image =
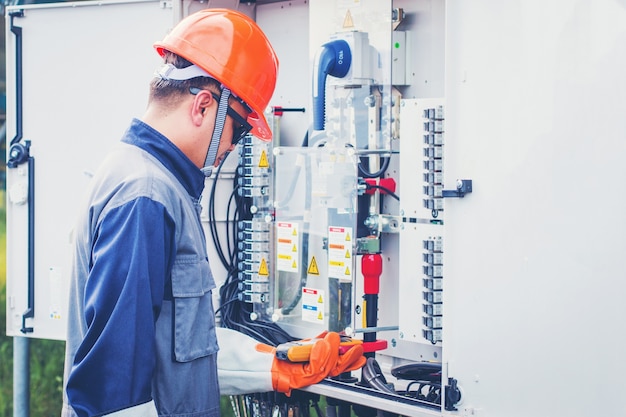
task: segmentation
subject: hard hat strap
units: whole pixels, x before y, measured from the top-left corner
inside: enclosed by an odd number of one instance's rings
[[[211,141],[202,171],[206,177],[211,176],[213,168],[216,158],[228,110],[228,101],[231,93],[229,89],[223,86],[218,106],[214,129]]]

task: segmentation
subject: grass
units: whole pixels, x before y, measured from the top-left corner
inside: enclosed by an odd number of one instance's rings
[[[0,334],[0,416],[4,417],[8,417],[12,415],[12,382],[13,374],[12,369],[13,359],[13,349],[12,338],[6,336],[6,219],[4,203],[4,194],[2,194],[2,200],[0,212],[0,324],[2,331]]]
[[[2,331],[0,334],[0,416],[10,416],[12,412],[12,357],[13,353],[12,344],[12,339],[6,336],[6,238],[6,218],[3,203],[0,215],[0,314],[0,324]]]

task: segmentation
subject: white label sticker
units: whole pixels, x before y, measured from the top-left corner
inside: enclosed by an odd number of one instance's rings
[[[323,323],[324,317],[324,305],[325,299],[323,291],[318,289],[304,287],[302,290],[302,320],[307,322],[318,323]]]
[[[298,273],[299,269],[299,227],[298,223],[284,222],[278,222],[276,225],[276,255],[277,253],[276,263],[277,269],[281,271],[292,272]]]
[[[330,226],[328,229],[328,273],[329,277],[336,278],[346,281],[351,281],[353,272],[352,269],[352,240],[353,242],[352,228],[348,227],[342,227]]]

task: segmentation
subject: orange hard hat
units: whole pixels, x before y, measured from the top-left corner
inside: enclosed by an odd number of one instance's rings
[[[166,49],[186,59],[204,70],[247,104],[252,111],[247,120],[252,127],[251,133],[263,140],[271,140],[272,134],[264,114],[275,88],[278,69],[278,58],[266,36],[254,21],[242,13],[228,9],[204,9],[188,16],[179,22],[163,40],[153,45],[162,57]]]

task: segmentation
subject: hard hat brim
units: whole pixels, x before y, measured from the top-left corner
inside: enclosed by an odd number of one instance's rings
[[[256,112],[253,112],[248,115],[247,122],[252,126],[251,133],[256,137],[257,137],[263,141],[269,142],[272,138],[272,132],[266,119],[264,115]]]

